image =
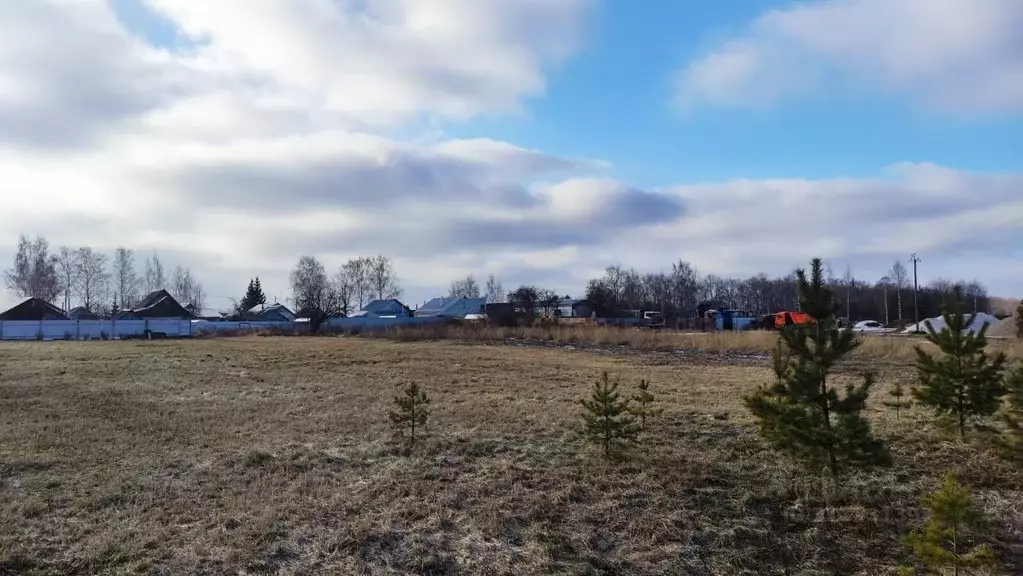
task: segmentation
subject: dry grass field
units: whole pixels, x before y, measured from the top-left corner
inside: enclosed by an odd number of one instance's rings
[[[923,518],[917,504],[946,468],[956,468],[991,518],[982,538],[996,549],[1008,575],[1023,573],[1023,474],[974,445],[946,440],[915,407],[898,419],[874,397],[869,414],[879,435],[891,442],[896,464],[890,469],[850,474],[837,487],[806,472],[758,440],[740,397],[770,376],[766,360],[742,347],[726,353],[682,353],[663,349],[520,346],[351,338],[248,338],[181,341],[0,343],[0,574],[821,574],[886,574],[908,558],[898,539]],[[651,380],[666,409],[633,451],[610,463],[578,438],[578,400],[605,369],[631,389],[640,377]],[[413,380],[427,388],[434,410],[422,443],[410,454],[392,435],[386,415],[399,386]],[[879,359],[864,352],[845,371],[868,364],[881,370],[878,396],[896,380],[913,378],[898,354],[878,348]]]

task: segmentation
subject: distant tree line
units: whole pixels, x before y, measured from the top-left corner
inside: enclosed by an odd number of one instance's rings
[[[799,306],[797,277],[794,272],[786,276],[775,278],[762,274],[743,279],[700,274],[690,263],[679,260],[667,272],[643,273],[618,266],[607,267],[603,275],[588,282],[585,293],[586,299],[593,303],[599,317],[615,317],[629,310],[659,310],[668,322],[695,316],[700,302],[721,302],[734,309],[745,310],[755,314],[767,314],[787,310],[797,310]],[[893,323],[901,319],[912,323],[914,316],[914,302],[912,278],[902,263],[897,260],[884,276],[875,281],[858,280],[848,268],[842,278],[836,277],[829,265],[824,268],[826,286],[832,291],[839,305],[839,315],[854,321],[870,319]],[[959,280],[937,279],[919,287],[917,297],[920,319],[938,316],[951,299],[955,288],[960,287],[970,312],[989,312],[987,289],[978,280]]]
[[[146,259],[142,273],[137,272],[135,251],[120,246],[113,252],[113,258],[88,246],[61,246],[52,251],[48,240],[38,236],[33,238],[21,235],[12,267],[4,271],[4,280],[9,291],[21,298],[38,298],[68,311],[78,306],[94,314],[103,315],[134,307],[146,294],[164,288],[181,303],[198,312],[205,306],[205,293],[202,284],[189,268],[177,266],[168,277],[157,253]]]

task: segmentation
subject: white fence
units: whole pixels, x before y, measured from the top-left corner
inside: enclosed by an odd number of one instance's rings
[[[304,332],[308,330],[308,323],[300,322],[212,322],[177,319],[153,319],[149,320],[80,320],[0,321],[0,340],[87,340],[162,337],[187,337],[208,334],[254,331],[269,329],[285,332]],[[384,329],[392,327],[435,324],[444,323],[443,318],[390,318],[357,317],[332,319],[325,324],[335,330],[361,330]]]

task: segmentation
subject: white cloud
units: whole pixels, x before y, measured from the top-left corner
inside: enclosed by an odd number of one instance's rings
[[[261,1],[195,3],[154,0],[149,4],[194,36],[195,44],[173,52],[153,47],[126,30],[105,3],[93,0],[0,3],[0,140],[0,263],[9,262],[19,233],[43,234],[54,244],[90,245],[107,252],[122,244],[193,267],[220,306],[258,273],[271,296],[288,297],[287,272],[301,254],[315,254],[333,268],[351,256],[383,253],[393,257],[413,303],[434,295],[458,275],[495,273],[508,284],[530,282],[577,294],[589,276],[616,261],[654,270],[682,257],[713,273],[783,272],[817,254],[887,265],[893,254],[947,250],[946,261],[979,238],[969,236],[970,221],[1020,216],[1020,177],[971,174],[929,165],[896,166],[874,180],[734,181],[648,192],[602,175],[606,162],[564,157],[489,139],[450,139],[435,128],[452,119],[510,110],[543,88],[544,68],[570,55],[586,2],[573,0],[472,0]],[[1020,217],[992,237],[1021,245]],[[1010,286],[1009,272],[976,272],[977,277]],[[427,138],[417,131],[423,117],[433,118]]]
[[[766,105],[785,97],[803,97],[828,90],[838,93],[865,88],[906,95],[933,108],[962,112],[1023,111],[1023,7],[1019,0],[829,0],[803,3],[767,12],[752,22],[746,34],[725,41],[678,72],[678,102],[685,106],[703,103],[726,105]]]

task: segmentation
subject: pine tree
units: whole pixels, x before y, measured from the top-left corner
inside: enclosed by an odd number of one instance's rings
[[[832,292],[825,284],[821,260],[816,258],[811,261],[811,273],[808,279],[804,269],[797,270],[800,309],[814,319],[811,323],[788,325],[783,328],[774,355],[775,382],[746,397],[745,404],[757,419],[761,433],[780,447],[790,451],[813,467],[826,465],[833,476],[838,476],[842,464],[871,465],[890,465],[890,455],[883,443],[873,437],[869,424],[861,414],[874,381],[874,374],[865,374],[861,385],[848,384],[842,398],[834,388],[828,386],[827,378],[834,365],[860,345],[851,329],[839,330],[835,319],[836,307]]]
[[[262,290],[259,278],[250,280],[245,294],[239,305],[239,312],[243,313],[266,303],[266,297]]]
[[[116,292],[113,294],[113,298],[111,308],[111,316],[115,316],[118,314],[119,310],[117,293]]]
[[[585,409],[583,415],[586,435],[593,441],[602,445],[606,457],[610,456],[612,446],[619,441],[627,442],[634,440],[638,432],[638,428],[635,423],[635,416],[631,413],[629,400],[621,398],[618,392],[619,382],[610,380],[608,375],[606,371],[594,385],[591,397],[580,401]]]
[[[1006,356],[1000,352],[991,357],[985,352],[987,324],[976,332],[965,330],[973,323],[974,315],[968,317],[963,311],[961,292],[957,288],[943,317],[945,325],[940,332],[936,331],[929,321],[925,322],[927,340],[936,345],[942,353],[941,357],[932,357],[920,347],[916,347],[917,360],[916,364],[921,387],[913,390],[913,394],[919,402],[933,408],[937,415],[951,417],[956,420],[960,437],[965,435],[967,424],[972,420],[990,417],[998,410],[1001,398],[1006,392],[1002,377]]]
[[[909,408],[912,404],[912,402],[904,399],[906,393],[901,381],[897,381],[893,389],[889,393],[893,400],[881,402],[886,406],[895,408],[898,421],[900,418],[900,413],[901,409]]]
[[[1008,392],[1007,405],[1003,407],[1000,415],[1006,429],[1000,435],[995,437],[995,445],[1007,460],[1023,465],[1023,363],[1009,374],[1006,380]]]
[[[959,575],[963,569],[995,566],[996,560],[992,550],[984,545],[968,548],[968,537],[981,518],[980,511],[975,508],[970,490],[957,482],[955,473],[950,471],[945,476],[939,489],[924,498],[921,505],[930,512],[922,530],[916,530],[905,537],[904,542],[927,569],[940,570],[951,568],[953,574]]]
[[[429,408],[430,400],[416,383],[411,383],[403,389],[403,395],[394,398],[395,410],[389,413],[389,417],[392,423],[399,432],[403,434],[405,429],[410,430],[410,445],[414,445],[417,425],[425,425],[429,417]]]
[[[645,430],[646,421],[647,417],[653,417],[661,414],[663,411],[663,407],[654,407],[655,397],[649,390],[649,381],[640,379],[639,392],[630,398],[636,403],[630,410],[632,414],[639,417],[640,421],[640,431]]]

